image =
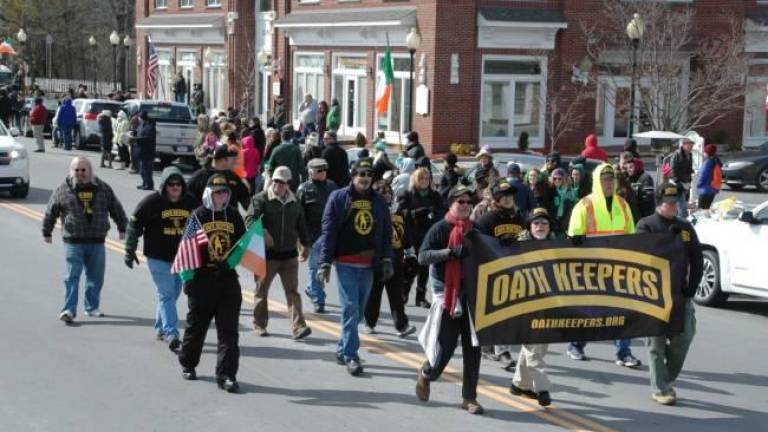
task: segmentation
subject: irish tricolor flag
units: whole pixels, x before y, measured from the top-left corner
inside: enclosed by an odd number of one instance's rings
[[[388,111],[390,98],[392,93],[394,82],[394,77],[393,66],[390,48],[388,45],[381,63],[380,68],[383,73],[381,79],[380,77],[377,83],[376,94],[376,111],[377,115],[382,116]]]
[[[256,222],[251,225],[247,231],[236,244],[232,249],[227,260],[230,267],[234,268],[238,265],[245,267],[261,279],[265,278],[266,274],[266,262],[263,223],[260,217]]]

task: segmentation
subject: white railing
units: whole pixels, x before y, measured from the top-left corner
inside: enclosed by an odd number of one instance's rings
[[[36,78],[35,83],[38,87],[47,93],[66,93],[70,88],[76,91],[79,84],[87,85],[89,95],[94,91],[93,87],[94,83],[92,80],[72,79],[60,79]],[[119,82],[115,83],[108,81],[97,81],[95,89],[97,94],[101,96],[105,96],[117,89],[121,87]]]

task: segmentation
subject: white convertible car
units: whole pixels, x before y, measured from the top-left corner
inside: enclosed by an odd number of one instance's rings
[[[703,277],[694,300],[701,305],[714,306],[723,304],[731,293],[768,298],[768,265],[765,248],[768,243],[768,200],[753,208],[744,207],[738,204],[722,206],[723,211],[731,206],[727,211],[715,212],[709,218],[701,213],[694,215],[695,229],[704,248],[704,266]]]

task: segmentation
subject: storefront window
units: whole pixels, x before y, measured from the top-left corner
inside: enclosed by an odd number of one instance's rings
[[[173,67],[171,64],[171,52],[167,50],[157,50],[159,62],[156,95],[153,97],[157,100],[161,100],[165,101],[174,99],[171,93],[171,82],[173,78]]]
[[[213,113],[226,110],[224,99],[224,82],[226,74],[226,64],[223,52],[213,53],[210,59],[210,63],[204,64],[204,93],[207,105]]]
[[[750,78],[747,87],[745,102],[744,131],[745,138],[756,138],[763,139],[768,136],[768,104],[766,103],[768,95],[768,77],[764,78]]]
[[[545,75],[542,71],[542,61],[538,59],[518,59],[493,58],[483,60],[483,79],[481,99],[481,143],[503,148],[513,148],[521,133],[526,132],[531,140],[531,146],[543,146],[543,114],[542,110],[544,95]]]
[[[316,101],[320,101],[325,100],[324,87],[324,54],[296,54],[294,63],[293,86],[292,96],[293,100],[292,112],[294,122],[299,122],[299,114],[298,109],[307,93],[311,94]]]
[[[368,67],[367,56],[341,55],[333,57],[333,83],[332,93],[339,102],[341,110],[341,124],[338,135],[347,138],[352,138],[358,133],[366,133],[367,108],[369,104],[368,97],[368,84],[367,71]]]

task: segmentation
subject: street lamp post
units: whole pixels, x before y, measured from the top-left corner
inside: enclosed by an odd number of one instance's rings
[[[47,34],[45,40],[45,51],[46,75],[49,80],[52,76],[52,51],[53,37],[49,34]]]
[[[630,114],[628,130],[628,138],[632,138],[634,129],[635,111],[636,83],[637,57],[637,53],[640,41],[644,33],[644,24],[638,13],[634,13],[632,20],[627,25],[626,30],[626,34],[629,38],[631,42],[632,52],[632,70],[630,94]]]
[[[95,50],[97,42],[94,36],[92,35],[88,38],[88,43],[90,47],[91,60],[92,82],[92,91],[94,95],[97,95],[96,88],[96,78],[95,55]]]
[[[117,32],[113,30],[109,37],[110,44],[112,45],[113,61],[113,74],[112,76],[113,90],[117,90],[117,48],[121,41],[119,36]]]
[[[412,28],[406,37],[406,45],[410,55],[409,94],[409,116],[408,129],[409,131],[413,130],[413,114],[414,110],[413,103],[413,93],[414,71],[414,58],[416,50],[418,49],[421,42],[421,37],[416,28]]]
[[[21,27],[16,35],[16,39],[20,42],[22,65],[24,67],[23,82],[23,87],[26,87],[26,79],[28,71],[28,65],[26,61],[26,51],[25,46],[27,39],[27,35],[23,28]]]
[[[122,88],[125,92],[127,88],[127,84],[129,77],[129,61],[128,61],[130,54],[130,48],[133,44],[133,40],[131,39],[129,35],[126,35],[123,40],[123,44],[125,51],[125,69],[123,72],[124,74],[122,82]]]

